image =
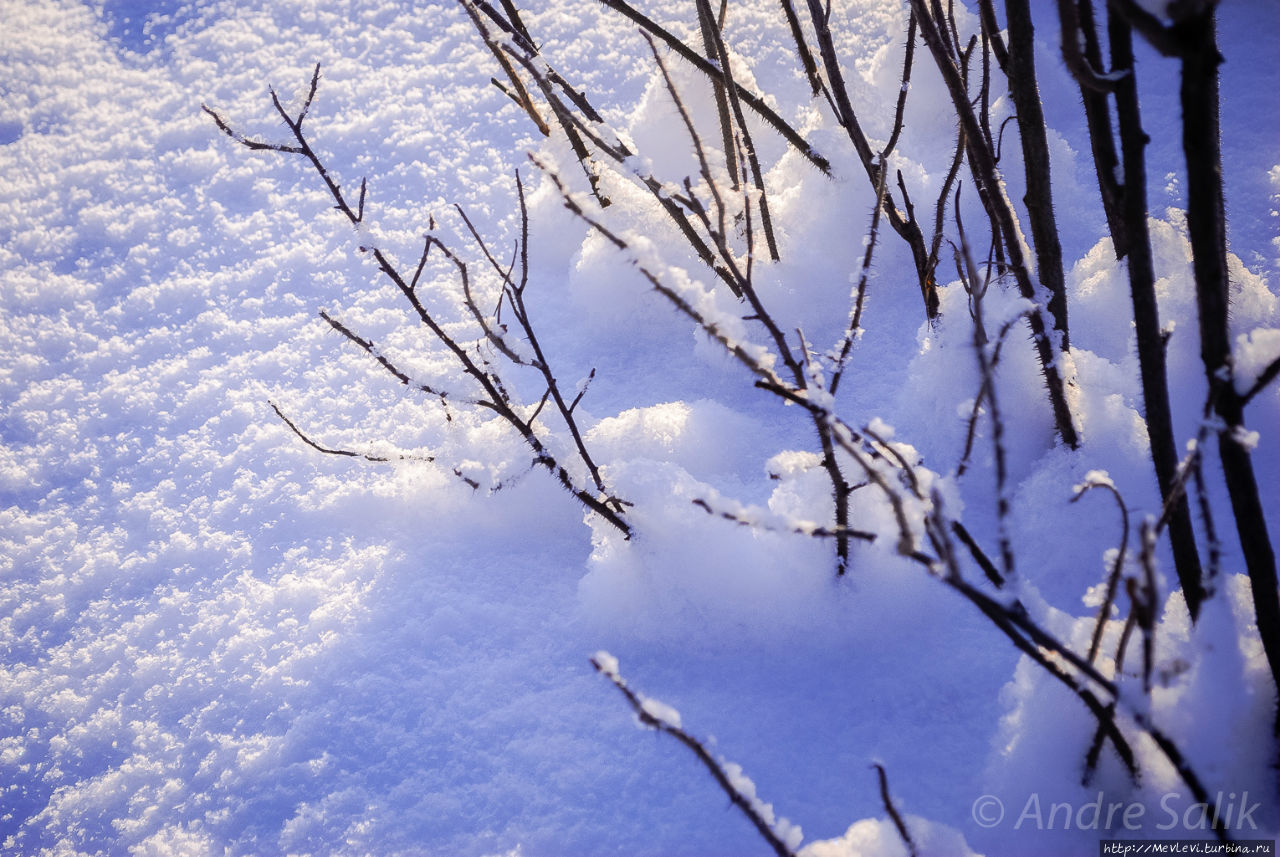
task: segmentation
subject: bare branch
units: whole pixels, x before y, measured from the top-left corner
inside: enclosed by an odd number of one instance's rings
[[[680,724],[653,713],[657,708],[630,688],[617,671],[617,663],[605,653],[599,653],[590,660],[596,671],[608,678],[624,697],[637,718],[643,725],[672,736],[692,752],[708,771],[733,804],[742,812],[779,857],[795,857],[795,853],[778,834],[773,825],[760,812],[758,799],[741,791],[735,783],[736,778],[727,771],[724,763],[712,756],[703,743],[686,732]]]
[[[953,212],[961,244],[957,252],[957,266],[963,281],[967,279],[974,324],[973,347],[978,364],[982,387],[989,407],[995,467],[997,522],[1003,577],[1007,580],[1013,577],[1015,568],[1011,537],[1008,530],[1008,518],[1010,510],[1010,500],[1007,487],[1008,477],[1004,438],[1005,427],[999,403],[994,368],[988,353],[983,311],[985,295],[989,284],[990,267],[987,271],[987,278],[980,286],[977,280],[978,272],[972,256],[960,212],[960,188],[957,188]],[[958,259],[963,259],[964,265],[962,270]]]
[[[830,162],[818,153],[795,129],[764,103],[762,99],[734,81],[732,88],[747,106],[783,137],[808,161],[822,172],[829,175],[831,170]],[[663,42],[676,53],[700,71],[714,79],[722,76],[721,70],[691,49],[678,38],[623,0],[599,0],[602,4],[620,13]]]
[[[876,200],[873,208],[870,227],[867,236],[867,242],[859,274],[849,326],[838,350],[830,384],[831,395],[836,394],[854,343],[862,334],[861,319],[870,270],[877,239],[880,216],[886,190],[887,167],[883,153],[880,160]]]
[[[1104,489],[1112,495],[1120,509],[1122,520],[1122,530],[1120,546],[1107,581],[1104,599],[1099,608],[1087,658],[1091,663],[1095,660],[1101,642],[1104,629],[1111,612],[1127,553],[1129,528],[1129,513],[1123,497],[1110,481],[1089,481],[1077,487],[1071,502],[1075,503],[1089,491],[1096,488]]]
[[[919,853],[915,843],[911,836],[903,818],[894,805],[890,797],[887,776],[885,769],[882,764],[876,763],[872,765],[877,773],[881,800],[908,852],[909,857],[918,857]]]
[[[300,438],[305,444],[322,453],[333,455],[358,458],[362,458],[371,462],[389,462],[388,458],[364,454],[348,450],[326,447],[313,440],[300,430],[296,424],[287,417],[275,403],[268,400],[270,406],[276,414],[294,434]],[[432,457],[425,457],[424,461],[434,461]]]
[[[970,164],[980,198],[997,226],[1021,295],[1042,309],[1030,315],[1030,325],[1058,434],[1068,447],[1075,448],[1079,445],[1079,437],[1066,395],[1064,379],[1061,375],[1058,346],[1049,336],[1039,295],[1031,280],[1013,207],[1002,188],[994,154],[985,143],[958,66],[950,56],[945,37],[925,4],[927,0],[910,0],[919,20],[921,35],[931,52],[948,88],[952,102],[964,129]]]
[[[867,542],[874,542],[877,537],[875,533],[848,527],[827,527],[778,515],[771,512],[763,513],[758,510],[746,510],[718,507],[710,501],[703,498],[696,498],[691,501],[693,505],[712,515],[758,532],[763,531],[783,532],[817,538],[852,538]]]
[[[909,17],[899,95],[896,104],[893,124],[889,140],[882,149],[879,158],[879,170],[884,171],[887,157],[894,151],[904,126],[905,107],[910,84],[914,55],[917,25],[915,14],[913,9]]]
[[[416,382],[407,374],[395,366],[375,345],[371,340],[364,339],[344,324],[322,310],[319,314],[332,328],[363,349],[380,365],[403,385],[410,386],[430,395],[444,399],[450,397],[447,392]],[[481,400],[475,400],[468,403],[492,409],[494,404]]]
[[[234,141],[252,150],[263,151],[271,151],[292,154],[302,154],[302,149],[284,144],[268,143],[249,139],[239,132],[232,129],[222,116],[206,105],[202,104],[201,109],[212,118],[219,129]]]
[[[1268,364],[1245,393],[1240,396],[1242,405],[1247,405],[1273,381],[1280,375],[1280,356]]]

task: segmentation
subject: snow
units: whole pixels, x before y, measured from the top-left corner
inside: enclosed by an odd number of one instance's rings
[[[1264,328],[1257,328],[1245,334],[1241,334],[1236,337],[1234,352],[1235,361],[1234,372],[1235,384],[1238,391],[1244,394],[1258,381],[1269,366],[1280,358],[1280,329]]]
[[[803,535],[832,525],[831,490],[805,409],[780,406],[714,338],[695,330],[634,267],[641,263],[763,368],[781,373],[774,346],[686,249],[629,170],[651,171],[670,188],[698,167],[668,93],[635,29],[596,3],[534,3],[524,12],[548,59],[603,106],[607,125],[643,153],[605,181],[614,203],[602,216],[631,246],[624,254],[564,209],[560,192],[527,161],[532,151],[588,202],[581,172],[563,140],[538,137],[521,111],[489,83],[493,60],[456,4],[239,0],[0,0],[0,481],[0,852],[25,855],[702,855],[763,853],[765,846],[682,745],[636,734],[632,712],[587,661],[617,680],[622,659],[651,717],[698,734],[788,845],[807,857],[906,854],[867,765],[882,762],[921,855],[1092,853],[1099,830],[1014,828],[1029,798],[1083,807],[1099,793],[1158,818],[1162,798],[1186,789],[1150,740],[1134,742],[1146,776],[1135,786],[1108,752],[1088,788],[1079,775],[1096,724],[1082,706],[963,600],[895,550],[901,537],[925,550],[924,519],[937,501],[987,546],[998,532],[989,408],[980,409],[968,472],[957,473],[980,381],[965,295],[943,244],[940,324],[926,323],[904,246],[882,222],[860,327],[838,395],[811,394],[913,466],[919,498],[883,452],[869,467],[902,494],[908,534],[876,485],[852,493],[850,525],[877,535],[853,545],[849,573],[836,580],[831,539]],[[1086,485],[1114,486],[1138,523],[1160,512],[1144,427],[1126,274],[1104,233],[1076,90],[1061,63],[1041,61],[1072,313],[1071,400],[1085,443],[1076,453],[1057,447],[1025,325],[1009,333],[997,373],[1012,508],[1007,522],[1029,615],[1084,652],[1119,544],[1115,503],[1071,500]],[[460,203],[504,261],[519,234],[514,173],[520,169],[531,214],[529,310],[564,391],[595,373],[575,413],[609,487],[628,501],[629,541],[550,480],[512,430],[469,402],[478,390],[406,315],[402,301],[357,246],[374,244],[411,271],[428,228],[470,263],[483,304],[499,290],[451,204]],[[1161,543],[1155,691],[1143,700],[1137,631],[1122,670],[1113,658],[1129,602],[1119,595],[1096,666],[1182,746],[1210,790],[1253,796],[1260,838],[1280,831],[1275,782],[1256,749],[1269,739],[1273,694],[1227,500],[1207,444],[1207,481],[1224,552],[1215,594],[1193,627]],[[784,260],[755,266],[756,285],[792,343],[809,342],[815,384],[846,333],[874,194],[826,107],[812,104],[774,3],[752,1],[729,9],[730,64],[837,166],[831,179],[753,124]],[[1274,94],[1280,71],[1258,3],[1221,5],[1235,382],[1243,393],[1280,352],[1280,245],[1274,233],[1280,162]],[[1171,65],[1144,50],[1138,64],[1152,164],[1151,229],[1179,444],[1196,437],[1205,400]],[[861,0],[834,7],[832,25],[869,138],[886,140],[900,83],[905,3]],[[285,139],[267,88],[299,107],[316,61],[323,73],[306,125],[337,180],[352,191],[367,176],[366,223],[354,233],[298,158],[246,151],[219,133],[199,106],[208,103],[250,136]],[[939,191],[956,137],[945,93],[921,48],[893,163],[920,208]],[[1256,396],[1239,437],[1255,461],[1273,537],[1280,535],[1279,385]],[[461,343],[478,341],[453,268],[428,265],[419,294]],[[713,93],[692,69],[663,55],[715,159]],[[317,316],[337,316],[420,383],[450,391],[445,401],[405,388]],[[273,414],[269,401],[321,444],[394,460],[381,465],[315,452]],[[991,329],[1027,310],[1020,296],[993,286],[983,309]],[[544,391],[539,373],[511,373],[511,394],[530,413]],[[665,0],[645,10],[680,33],[693,33],[686,4]],[[1021,200],[1021,166],[1009,137],[1001,166],[1010,200]],[[558,457],[573,453],[562,425],[547,415],[538,431]],[[1041,57],[1054,57],[1056,22],[1044,15]],[[968,187],[964,222],[975,231],[984,220]],[[1002,821],[978,811],[986,796],[1002,802]],[[854,482],[869,477],[839,452]],[[1124,574],[1139,574],[1132,539]]]

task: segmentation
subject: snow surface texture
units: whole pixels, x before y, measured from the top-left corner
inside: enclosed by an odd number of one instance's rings
[[[834,581],[830,544],[786,533],[779,521],[827,522],[829,497],[805,422],[754,389],[714,342],[690,329],[602,240],[570,217],[523,153],[572,167],[563,144],[532,139],[526,117],[489,83],[493,62],[457,5],[387,0],[155,3],[0,0],[0,652],[0,852],[7,854],[256,855],[758,854],[763,844],[679,745],[645,735],[586,658],[602,647],[619,655],[633,684],[663,700],[779,812],[805,828],[809,857],[904,854],[869,765],[879,760],[923,855],[1094,853],[1098,829],[1043,830],[1051,803],[1138,805],[1158,825],[1162,800],[1183,789],[1149,746],[1137,747],[1150,775],[1135,789],[1110,758],[1090,791],[1077,784],[1092,721],[971,607],[883,546],[857,548],[849,577]],[[1085,647],[1120,523],[1101,491],[1070,504],[1073,486],[1104,470],[1138,518],[1158,508],[1146,453],[1125,276],[1108,249],[1073,83],[1052,55],[1057,36],[1045,14],[1041,70],[1070,276],[1080,453],[1056,451],[1032,352],[1015,334],[1000,369],[1001,407],[1019,426],[1009,437],[1012,537],[1039,614],[1063,638]],[[452,363],[416,330],[356,246],[373,242],[409,260],[431,214],[454,249],[473,253],[451,204],[462,203],[499,249],[515,238],[514,169],[531,189],[534,317],[563,379],[598,373],[578,412],[638,535],[625,543],[544,476],[509,430],[464,405],[447,409],[399,386],[316,317],[327,309],[394,354],[424,382],[462,387]],[[841,336],[873,196],[830,117],[809,104],[774,3],[731,4],[727,33],[741,77],[767,91],[838,169],[823,179],[768,133],[758,133],[784,258],[758,274],[777,315],[820,344]],[[862,336],[838,404],[859,425],[880,417],[978,535],[994,534],[986,427],[974,471],[954,478],[978,381],[962,290],[943,287],[944,324],[925,327],[903,248],[886,233],[876,254]],[[1229,522],[1219,520],[1227,540],[1220,591],[1193,632],[1176,593],[1163,607],[1154,712],[1209,785],[1238,804],[1258,801],[1259,839],[1280,827],[1274,786],[1257,757],[1272,703]],[[1271,44],[1280,14],[1268,0],[1236,0],[1223,5],[1226,173],[1240,375],[1259,372],[1279,351],[1277,200],[1280,196],[1280,56]],[[578,0],[528,10],[544,51],[591,91],[663,176],[677,181],[697,167],[643,41],[615,15]],[[1143,54],[1155,251],[1179,438],[1194,437],[1203,393],[1185,229],[1173,65]],[[317,60],[325,71],[309,123],[318,147],[345,185],[370,177],[369,226],[356,237],[298,162],[234,147],[198,109],[202,101],[272,140],[286,132],[269,107],[268,84],[297,104]],[[898,87],[904,3],[864,0],[837,5],[834,25],[868,135],[883,141]],[[940,187],[954,135],[950,107],[926,57],[918,63],[896,165],[918,200]],[[1275,388],[1249,409],[1273,536],[1280,535]],[[269,398],[326,444],[436,459],[368,466],[309,450],[270,411]],[[615,182],[616,218],[633,234],[668,235],[634,189]],[[853,524],[888,533],[885,504],[856,493]],[[670,63],[695,112],[713,105],[695,73]],[[697,510],[695,498],[751,516],[766,528],[751,530]],[[688,33],[688,5],[671,1],[650,13]],[[458,296],[443,270],[428,286],[440,308]],[[1020,199],[1021,168],[1005,146],[1010,198]],[[1019,310],[992,296],[990,318]]]

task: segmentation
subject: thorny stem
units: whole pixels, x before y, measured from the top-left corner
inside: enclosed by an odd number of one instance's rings
[[[961,76],[960,70],[951,56],[946,40],[923,0],[911,0],[919,21],[921,35],[932,54],[946,84],[965,133],[970,165],[979,195],[996,222],[1000,239],[1008,256],[1010,267],[1022,296],[1036,304],[1038,309],[1029,318],[1032,334],[1059,436],[1067,446],[1074,449],[1080,443],[1066,395],[1060,351],[1047,332],[1042,304],[1031,280],[1013,207],[1002,189],[994,154],[983,140],[980,127]]]
[[[1016,107],[1016,114],[1023,154],[1026,189],[1024,200],[1032,232],[1039,280],[1049,293],[1047,309],[1055,328],[1061,335],[1060,349],[1069,351],[1069,334],[1066,290],[1059,231],[1053,206],[1051,171],[1045,119],[1037,85],[1034,55],[1034,31],[1029,0],[1005,0],[1009,33],[1008,64],[1006,69],[1010,93]]]
[[[1226,428],[1217,434],[1218,452],[1252,592],[1257,626],[1278,697],[1273,731],[1280,737],[1280,582],[1277,577],[1276,559],[1249,450],[1240,440],[1244,427],[1244,401],[1235,388],[1229,317],[1230,288],[1226,244],[1226,217],[1221,148],[1219,65],[1224,61],[1217,44],[1216,2],[1179,4],[1171,10],[1174,19],[1168,26],[1132,0],[1111,0],[1110,8],[1162,54],[1181,60],[1180,99],[1182,110],[1182,140],[1187,176],[1187,221],[1196,287],[1201,356],[1216,413]]]
[[[736,190],[739,184],[739,174],[736,159],[731,155],[735,147],[732,121],[724,79],[711,79],[722,138],[722,150],[725,154],[730,179],[731,187]],[[706,0],[701,0],[697,3],[704,51],[708,59],[714,63],[719,63],[720,37],[715,19],[707,8]],[[642,30],[642,33],[649,42],[657,59],[657,52],[651,36]],[[672,86],[669,76],[664,72],[664,76],[667,80],[668,88]],[[727,74],[727,67],[722,67],[722,71]]]
[[[1148,221],[1146,182],[1145,146],[1148,138],[1142,127],[1134,69],[1131,31],[1121,16],[1111,14],[1109,28],[1113,67],[1126,73],[1119,79],[1114,93],[1123,162],[1123,183],[1121,221],[1129,261],[1128,268],[1144,408],[1153,464],[1162,498],[1167,502],[1173,490],[1178,458],[1168,386],[1167,365],[1155,286],[1156,280]],[[1204,595],[1202,570],[1187,500],[1183,497],[1172,503],[1169,533],[1176,570],[1192,620],[1196,620]]]
[[[887,169],[885,157],[880,157],[879,177],[876,200],[873,209],[866,247],[861,265],[849,327],[838,351],[830,382],[830,391],[832,395],[836,394],[850,355],[853,344],[862,332],[861,321],[866,291],[874,252],[878,235],[880,215],[886,190]]]
[[[1201,13],[1175,24],[1175,35],[1184,45],[1182,56],[1181,102],[1183,109],[1183,143],[1188,179],[1187,220],[1192,249],[1200,325],[1201,355],[1210,388],[1217,388],[1216,411],[1227,426],[1218,436],[1218,451],[1251,584],[1258,628],[1276,689],[1280,693],[1280,597],[1275,556],[1249,450],[1238,438],[1244,430],[1244,406],[1234,386],[1229,318],[1229,280],[1226,245],[1226,221],[1219,120],[1219,64],[1223,61],[1217,47],[1214,7],[1211,3]],[[1280,736],[1280,705],[1276,711],[1275,731]]]

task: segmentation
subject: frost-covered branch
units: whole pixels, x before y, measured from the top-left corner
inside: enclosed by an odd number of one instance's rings
[[[1193,621],[1204,597],[1201,564],[1189,508],[1184,495],[1172,500],[1178,459],[1169,392],[1165,346],[1155,288],[1156,280],[1149,228],[1145,152],[1148,137],[1143,128],[1137,90],[1131,31],[1126,19],[1111,8],[1108,15],[1112,70],[1103,89],[1089,84],[1090,70],[1102,68],[1101,50],[1095,25],[1092,0],[1058,0],[1064,59],[1075,69],[1086,117],[1102,203],[1117,258],[1129,257],[1127,268],[1135,330],[1144,415],[1154,469],[1161,496],[1170,511],[1169,532],[1175,567]],[[1116,151],[1117,133],[1121,152]],[[1112,123],[1112,101],[1116,118]]]
[[[990,282],[990,265],[980,283],[978,273],[960,214],[960,188],[956,189],[954,211],[955,220],[961,244],[956,250],[957,273],[969,296],[970,310],[973,320],[973,348],[978,364],[981,389],[978,403],[985,399],[989,407],[995,467],[997,522],[1003,580],[1009,580],[1015,573],[1014,556],[1008,526],[1010,499],[1008,495],[1008,470],[1004,440],[1005,425],[1001,412],[993,364],[989,353],[985,329],[984,302]]]
[[[599,652],[591,658],[592,666],[612,682],[625,698],[641,724],[673,737],[691,751],[708,771],[733,804],[745,815],[759,834],[779,857],[794,857],[802,839],[801,829],[784,818],[776,817],[771,805],[762,801],[756,796],[754,783],[744,775],[740,767],[713,756],[702,742],[685,731],[681,724],[679,714],[669,706],[644,696],[631,689],[620,674],[617,659],[606,652]]]
[[[906,37],[903,68],[889,141],[877,156],[860,123],[851,101],[830,25],[829,4],[824,8],[819,0],[806,0],[809,19],[822,69],[818,70],[813,53],[791,3],[784,3],[783,8],[800,58],[813,83],[815,94],[822,92],[838,124],[844,129],[873,188],[879,188],[886,183],[882,172],[887,169],[887,158],[896,146],[903,124],[913,65],[917,22],[914,9],[910,15]],[[878,192],[879,204],[890,227],[909,246],[928,319],[936,319],[939,311],[937,288],[924,236],[903,186],[902,207],[886,192]]]
[[[831,396],[826,390],[813,388],[821,379],[807,370],[796,358],[773,317],[748,278],[738,280],[742,295],[754,310],[751,318],[765,328],[774,344],[774,351],[746,340],[743,319],[727,314],[717,306],[712,295],[682,271],[668,270],[647,239],[643,251],[635,246],[641,239],[621,236],[609,228],[596,213],[589,211],[586,203],[571,193],[561,178],[537,158],[532,159],[557,187],[566,208],[630,258],[632,264],[653,288],[699,328],[722,346],[755,376],[755,385],[793,403],[803,405],[817,432],[822,452],[822,465],[832,485],[837,575],[843,575],[848,568],[852,530],[848,521],[850,486],[843,473],[837,454],[838,440],[826,406],[814,407],[811,397],[816,394],[816,401],[826,402]],[[780,361],[787,369],[788,380],[775,368]],[[801,348],[806,360],[808,348]]]
[[[436,459],[432,456],[418,456],[406,454],[401,454],[394,459],[383,456],[377,456],[370,453],[362,453],[350,450],[328,447],[314,440],[305,433],[290,419],[283,412],[274,402],[268,401],[268,403],[279,419],[299,438],[308,446],[322,453],[344,457],[358,458],[375,463],[386,463],[395,460],[414,460],[426,462],[432,462]]]
[[[925,0],[911,0],[924,42],[928,46],[946,85],[964,133],[970,166],[980,199],[994,221],[995,231],[1008,257],[1010,270],[1022,296],[1036,305],[1038,310],[1028,317],[1058,435],[1067,446],[1075,449],[1079,444],[1079,438],[1067,399],[1060,355],[1061,345],[1049,335],[1050,324],[1046,324],[1045,302],[1031,278],[1024,240],[1013,206],[1004,189],[997,165],[996,155],[987,142],[969,96],[960,65],[949,44],[943,22],[937,20]]]
[[[823,526],[811,521],[807,521],[735,503],[728,503],[721,499],[712,500],[697,498],[690,502],[695,506],[712,515],[758,532],[782,532],[820,538],[852,538],[872,543],[877,538],[875,533],[848,527],[838,528]]]
[[[744,87],[735,80],[733,86],[739,98],[760,118],[776,131],[806,160],[825,174],[830,174],[831,168],[829,161],[815,150],[802,136],[761,98]],[[701,56],[681,40],[623,0],[598,0],[601,4],[618,12],[664,43],[682,58],[713,80],[723,78],[721,69]]]
[[[533,353],[533,358],[527,362],[511,354],[510,350],[492,325],[485,323],[483,317],[471,294],[467,292],[466,302],[492,342],[503,343],[502,350],[514,363],[533,366],[542,374],[547,389],[542,401],[551,400],[570,434],[579,458],[588,471],[598,491],[607,496],[608,491],[598,465],[588,449],[574,411],[585,390],[577,395],[571,404],[567,402],[541,345],[531,318],[525,295],[529,280],[529,245],[528,214],[523,184],[518,171],[515,176],[521,224],[518,252],[520,273],[518,281],[513,279],[509,268],[504,270],[493,256],[473,223],[459,206],[458,210],[471,234],[493,268],[503,280],[502,292]],[[607,502],[617,512],[622,513],[624,504],[616,498],[610,497]],[[531,426],[533,421],[531,416],[525,423]]]
[[[1116,557],[1107,579],[1104,597],[1099,609],[1088,653],[1088,661],[1093,662],[1096,658],[1106,624],[1109,619],[1127,554],[1129,529],[1129,511],[1123,497],[1105,472],[1093,471],[1087,474],[1084,482],[1076,487],[1071,502],[1075,503],[1092,489],[1101,489],[1111,493],[1120,511],[1122,521],[1120,545],[1116,552]]]

